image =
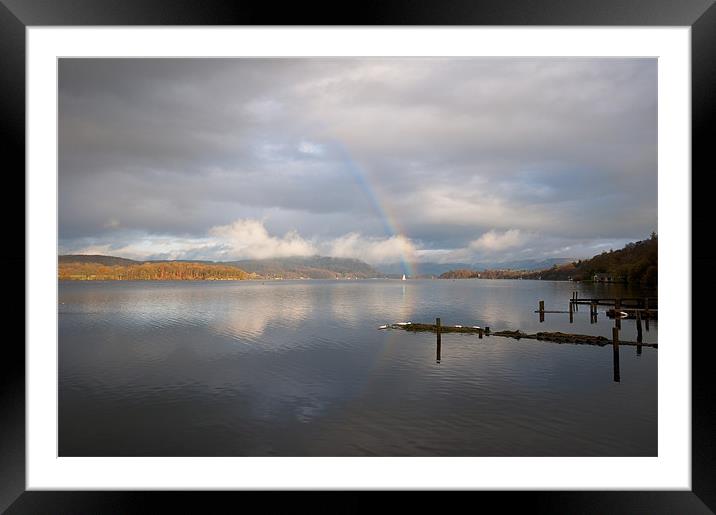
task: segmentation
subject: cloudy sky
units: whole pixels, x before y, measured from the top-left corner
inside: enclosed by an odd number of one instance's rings
[[[477,262],[553,257],[587,257],[644,237],[657,230],[657,62],[653,59],[416,58],[400,59],[61,59],[59,66],[59,253],[97,253],[143,259],[184,258],[222,260],[316,254],[360,258],[374,264],[400,261]]]

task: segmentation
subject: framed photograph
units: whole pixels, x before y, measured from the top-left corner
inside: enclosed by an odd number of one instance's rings
[[[488,8],[455,2],[450,10],[431,7],[364,12],[355,20],[331,18],[318,25],[304,13],[185,4],[162,10],[159,2],[140,7],[3,1],[3,128],[25,198],[25,242],[25,340],[4,363],[1,507],[10,513],[132,511],[138,503],[167,502],[153,490],[231,491],[234,496],[257,490],[461,490],[546,512],[708,513],[716,507],[710,362],[693,329],[709,304],[692,300],[692,270],[708,270],[712,260],[698,245],[692,250],[692,222],[708,218],[692,171],[714,165],[705,129],[714,118],[716,8],[706,1],[681,8],[636,2],[612,11],[609,6]],[[17,301],[6,300],[7,313],[20,313]],[[17,208],[7,208],[7,221],[17,218]]]

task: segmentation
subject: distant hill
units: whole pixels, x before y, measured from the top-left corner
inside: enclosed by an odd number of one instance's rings
[[[462,263],[445,263],[423,262],[415,263],[416,273],[420,276],[437,276],[446,271],[456,268],[467,268],[471,266],[470,264]],[[380,272],[388,276],[399,277],[406,272],[403,263],[390,263],[386,264],[375,265],[375,268]]]
[[[323,257],[319,256],[307,257],[295,257],[255,260],[245,260],[229,262],[217,262],[190,260],[176,260],[139,261],[111,256],[95,255],[60,255],[59,260],[59,278],[65,280],[166,280],[221,279],[230,280],[258,278],[275,279],[300,279],[373,278],[385,276],[366,263],[355,259]]]
[[[68,263],[94,263],[108,266],[121,265],[132,265],[141,263],[141,261],[117,257],[102,255],[59,255],[59,264]]]
[[[255,273],[267,278],[282,278],[287,279],[310,278],[314,279],[337,278],[372,278],[385,277],[385,275],[366,263],[356,259],[314,256],[310,257],[294,257],[235,261],[227,263],[234,265],[248,272]]]
[[[620,250],[605,252],[586,260],[579,260],[561,264],[554,263],[551,267],[536,271],[513,270],[500,268],[495,270],[456,269],[441,274],[439,278],[448,279],[480,278],[564,280],[587,281],[592,281],[596,274],[604,274],[609,277],[612,282],[620,282],[653,286],[657,284],[658,268],[658,239],[655,233],[649,239],[630,243]]]
[[[482,270],[493,270],[497,269],[504,270],[535,270],[535,271],[549,268],[555,265],[560,265],[572,262],[574,258],[547,258],[545,259],[529,259],[516,261],[512,261],[500,263],[480,264],[476,265],[476,268]]]
[[[551,267],[555,264],[559,265],[572,262],[573,258],[549,258],[547,259],[528,259],[516,261],[500,262],[491,262],[469,263],[457,262],[447,263],[425,262],[419,262],[415,264],[416,271],[419,276],[439,276],[444,273],[456,270],[471,270],[475,271],[494,270],[498,269],[503,270],[521,270],[525,271],[540,270]],[[399,276],[405,272],[402,263],[388,263],[390,264],[376,265],[375,268],[386,275],[395,276]]]
[[[457,269],[459,270],[451,270],[440,275],[439,278],[444,279],[471,279],[475,278],[490,279],[518,279],[525,276],[529,272],[522,270],[502,269],[490,270]]]

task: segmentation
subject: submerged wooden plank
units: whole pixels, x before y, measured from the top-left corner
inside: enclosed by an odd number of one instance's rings
[[[399,329],[412,332],[437,332],[439,327],[440,333],[465,333],[480,334],[481,330],[487,336],[498,336],[519,339],[532,339],[542,341],[547,341],[560,344],[565,343],[604,346],[612,343],[611,339],[601,336],[586,335],[557,332],[548,332],[544,331],[530,334],[517,330],[507,330],[491,332],[486,328],[484,330],[477,326],[449,326],[433,324],[413,323],[400,323],[380,327],[384,328]],[[620,345],[640,346],[647,347],[658,348],[658,344],[654,343],[643,343],[627,341],[619,341]]]

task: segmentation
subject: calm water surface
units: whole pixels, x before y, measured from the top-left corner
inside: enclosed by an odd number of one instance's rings
[[[624,290],[622,286],[540,281],[477,280],[412,280],[320,281],[257,282],[61,282],[59,288],[59,451],[61,456],[353,456],[592,456],[653,456],[657,454],[657,349],[620,347],[620,382],[613,382],[613,348],[488,337],[479,340],[476,335],[442,334],[441,361],[437,363],[435,334],[376,329],[380,325],[399,321],[430,322],[439,316],[444,324],[489,326],[493,331],[507,329],[563,331],[611,337],[612,322],[600,311],[598,324],[590,324],[588,306],[583,306],[570,325],[566,314],[548,314],[542,325],[534,311],[541,299],[548,309],[566,310],[573,289],[583,296],[642,296],[656,293]],[[634,320],[622,322],[622,340],[636,340]],[[652,320],[644,342],[658,342],[657,324]]]

